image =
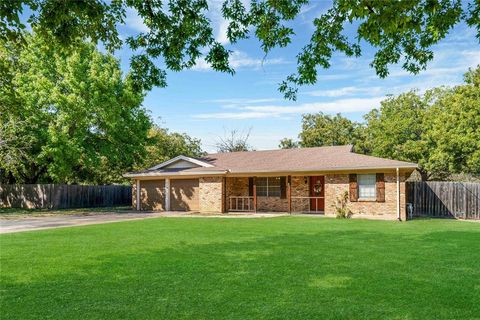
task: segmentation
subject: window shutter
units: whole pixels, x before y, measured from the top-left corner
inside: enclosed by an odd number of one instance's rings
[[[355,202],[358,201],[358,192],[357,175],[355,174],[350,174],[349,177],[349,192],[350,200],[351,202]]]
[[[253,179],[255,178],[251,177],[250,177],[248,181],[249,182],[248,184],[248,188],[249,196],[253,196],[253,185],[254,181]]]
[[[385,202],[385,186],[384,173],[377,173],[376,176],[376,201],[379,202]]]
[[[280,198],[282,199],[286,199],[286,178],[285,176],[281,176],[280,179]]]

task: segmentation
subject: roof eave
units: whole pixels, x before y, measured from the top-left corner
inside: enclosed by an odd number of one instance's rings
[[[201,171],[193,172],[195,171],[185,172],[178,172],[174,173],[168,172],[162,172],[140,173],[129,173],[123,174],[123,177],[127,178],[146,177],[154,177],[159,176],[157,177],[178,176],[187,176],[208,175],[215,175],[224,174],[228,171],[222,170],[224,171],[221,170],[217,171]]]
[[[303,169],[299,170],[266,170],[244,171],[240,171],[230,170],[229,173],[236,174],[248,174],[263,173],[267,173],[272,172],[270,173],[280,172],[291,173],[314,172],[327,172],[346,171],[369,170],[390,170],[398,168],[401,169],[409,169],[416,170],[419,166],[415,164],[410,165],[385,166],[380,166],[348,167],[326,168]]]

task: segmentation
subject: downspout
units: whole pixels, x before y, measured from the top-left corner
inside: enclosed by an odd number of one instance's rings
[[[136,210],[139,211],[140,211],[140,195],[141,191],[140,186],[140,181],[138,178],[136,181]]]
[[[400,183],[399,168],[396,168],[396,180],[397,198],[397,218],[400,222],[401,221],[400,208]]]

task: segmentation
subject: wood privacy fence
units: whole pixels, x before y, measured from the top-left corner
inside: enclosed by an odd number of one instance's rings
[[[450,217],[464,219],[480,219],[480,183],[448,182],[407,182],[407,187],[406,202],[413,204],[412,213],[413,217],[425,216],[432,217]]]
[[[114,185],[89,186],[81,185],[41,184],[26,184],[22,185],[0,185],[0,207],[13,208],[42,208],[55,209],[97,207],[101,207],[131,205],[132,193],[132,189],[130,186]]]

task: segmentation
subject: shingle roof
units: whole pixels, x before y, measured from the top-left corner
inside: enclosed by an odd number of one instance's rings
[[[213,164],[216,168],[224,168],[233,173],[262,172],[319,171],[344,170],[353,169],[398,168],[416,168],[418,164],[370,156],[354,153],[351,145],[345,145],[343,146],[336,146],[290,149],[286,149],[258,151],[223,153],[210,154],[200,160]]]
[[[343,146],[337,146],[306,148],[240,152],[222,153],[208,154],[207,156],[197,159],[212,165],[214,167],[202,167],[171,169],[165,168],[153,170],[149,169],[125,175],[132,177],[138,175],[182,175],[205,174],[240,173],[296,172],[326,171],[347,170],[378,169],[383,169],[406,168],[412,169],[417,168],[417,164],[413,163],[370,156],[354,153],[350,144]]]

